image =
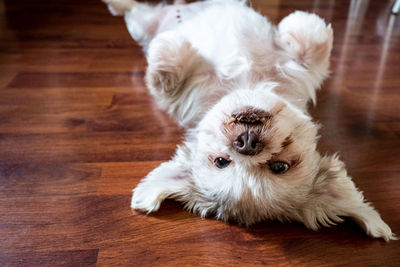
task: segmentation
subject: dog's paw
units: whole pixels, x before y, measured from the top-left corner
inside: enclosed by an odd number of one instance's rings
[[[296,11],[283,19],[278,25],[280,40],[282,44],[290,54],[299,61],[302,61],[310,66],[326,63],[329,57],[332,46],[333,36],[333,32],[331,26],[326,24],[324,20],[316,15],[300,11]]]
[[[119,16],[123,15],[130,10],[133,6],[137,4],[137,2],[132,0],[101,0],[107,5],[110,12],[113,16]]]
[[[149,87],[151,89],[165,94],[172,95],[178,91],[187,77],[186,76],[191,69],[190,64],[193,60],[193,55],[196,53],[189,42],[184,38],[178,34],[173,32],[166,32],[156,37],[152,42],[149,48],[148,55],[148,67],[146,75],[146,80]]]
[[[147,71],[147,80],[149,87],[158,91],[162,93],[171,95],[172,94],[177,90],[179,82],[179,78],[176,73],[172,67],[168,69],[168,68],[161,66],[150,66],[149,64],[149,67]]]
[[[131,203],[131,208],[137,210],[148,213],[154,212],[158,210],[160,206],[163,199],[160,192],[157,188],[152,187],[145,184],[139,184],[133,191],[133,193]]]

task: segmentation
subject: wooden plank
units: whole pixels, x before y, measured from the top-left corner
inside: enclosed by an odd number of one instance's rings
[[[6,254],[0,253],[0,265],[5,266],[69,266],[96,266],[98,252],[97,248],[92,250],[78,250],[68,251],[46,252],[37,252],[15,253],[8,253]]]

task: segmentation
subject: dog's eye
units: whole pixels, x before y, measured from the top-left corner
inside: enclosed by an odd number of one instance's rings
[[[281,174],[286,172],[290,167],[286,162],[276,161],[278,162],[275,162],[269,163],[270,170],[274,173],[277,174]]]
[[[221,157],[219,157],[215,159],[215,165],[219,168],[221,169],[227,167],[230,163],[231,161]]]

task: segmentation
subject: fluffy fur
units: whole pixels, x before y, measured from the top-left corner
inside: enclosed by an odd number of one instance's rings
[[[316,15],[297,11],[286,17],[276,26],[247,6],[244,1],[222,0],[206,1],[185,5],[181,3],[154,6],[129,0],[105,0],[113,15],[124,15],[128,30],[134,39],[142,46],[148,61],[146,80],[149,89],[160,108],[165,110],[187,129],[186,141],[179,146],[173,159],[161,165],[146,176],[134,190],[131,207],[148,213],[158,210],[162,201],[167,198],[173,198],[184,203],[187,209],[204,216],[212,216],[223,221],[234,220],[241,224],[250,225],[266,219],[291,220],[302,222],[307,227],[315,230],[322,226],[329,226],[341,221],[343,216],[351,217],[364,228],[367,234],[388,241],[396,238],[389,227],[371,205],[367,203],[346,172],[344,164],[335,156],[321,156],[316,150],[318,126],[313,123],[306,110],[307,103],[316,101],[316,91],[329,73],[329,60],[333,35],[331,27]],[[252,155],[239,153],[233,146],[243,132],[248,139],[252,132],[262,149]],[[281,174],[274,173],[270,167],[273,162],[286,162],[290,168]],[[229,162],[229,166],[218,166],[217,161],[221,158]],[[257,114],[268,114],[260,119]],[[240,121],[240,116],[250,121]]]

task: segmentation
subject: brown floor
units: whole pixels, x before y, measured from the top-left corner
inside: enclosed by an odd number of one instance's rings
[[[40,0],[2,0],[0,4],[0,266],[119,265],[202,265],[215,266],[279,264],[286,265],[335,265],[400,266],[400,241],[385,242],[367,237],[357,225],[350,221],[331,228],[313,232],[298,224],[267,222],[247,229],[213,220],[200,218],[183,210],[178,203],[168,200],[157,214],[146,216],[129,210],[131,191],[143,176],[160,163],[169,159],[182,138],[182,130],[156,107],[145,87],[143,77],[146,65],[140,49],[129,37],[122,19],[110,16],[106,8],[100,1]],[[314,11],[332,23],[335,33],[331,78],[326,81],[319,95],[319,103],[311,114],[324,125],[320,146],[323,151],[340,153],[356,183],[396,233],[400,234],[400,19],[390,15],[391,2],[385,1],[335,1],[259,0],[252,4],[275,23],[295,9]]]

